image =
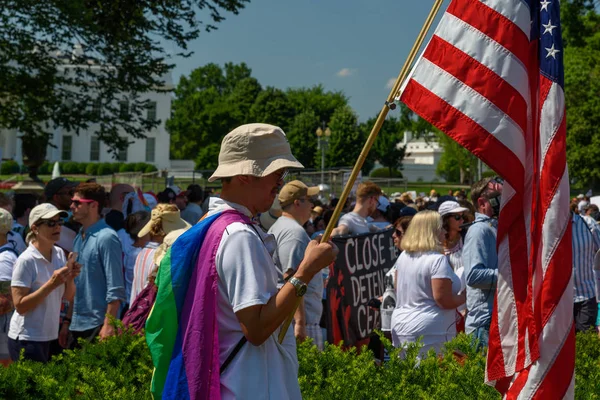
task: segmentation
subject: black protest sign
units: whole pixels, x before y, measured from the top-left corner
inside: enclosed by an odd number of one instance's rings
[[[392,268],[399,254],[392,237],[393,228],[380,232],[340,238],[332,238],[340,250],[337,260],[330,268],[330,274],[327,286],[327,341],[336,344],[343,340],[345,345],[352,346],[358,341],[367,337],[380,326],[380,320],[379,311],[372,308],[367,305],[370,299],[382,296],[385,290],[384,282],[386,273]]]

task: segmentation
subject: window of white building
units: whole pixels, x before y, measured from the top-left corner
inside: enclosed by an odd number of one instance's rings
[[[147,119],[151,121],[155,121],[157,118],[157,103],[154,101],[149,101],[147,105]]]
[[[147,137],[149,138],[146,138],[146,153],[145,158],[146,162],[154,162],[155,160],[155,152],[156,138],[151,137]]]
[[[93,136],[91,137],[90,156],[90,161],[99,161],[100,159],[100,141],[98,137],[97,136]]]
[[[118,155],[117,160],[120,162],[127,162],[127,156],[128,148],[126,147],[125,149],[121,150],[118,151]]]
[[[62,136],[62,154],[61,159],[64,161],[71,161],[72,157],[72,141],[73,137],[71,136]]]
[[[123,100],[119,102],[119,115],[121,119],[127,119],[129,116],[129,103],[127,100]]]

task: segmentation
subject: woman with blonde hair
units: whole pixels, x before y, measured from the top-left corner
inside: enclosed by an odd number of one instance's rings
[[[397,347],[416,342],[420,337],[423,345],[420,353],[425,354],[430,348],[440,353],[444,343],[452,339],[456,334],[455,308],[465,303],[466,297],[464,292],[459,294],[461,283],[449,264],[442,245],[445,235],[440,214],[434,211],[423,211],[415,215],[407,229],[402,240],[403,252],[397,260],[396,296],[397,300],[391,323],[393,345]]]

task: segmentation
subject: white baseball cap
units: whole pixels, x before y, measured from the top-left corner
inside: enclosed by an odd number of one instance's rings
[[[446,201],[441,204],[438,210],[439,213],[442,217],[449,214],[454,214],[461,213],[469,210],[465,207],[461,207],[459,203],[455,201]]]
[[[68,213],[64,211],[58,209],[53,205],[49,203],[42,203],[33,208],[30,213],[29,218],[29,227],[33,226],[36,222],[53,218],[58,215],[62,218],[68,217]]]

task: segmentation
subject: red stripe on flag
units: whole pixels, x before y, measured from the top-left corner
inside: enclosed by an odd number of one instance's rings
[[[539,316],[539,326],[543,328],[559,303],[565,290],[571,283],[570,279],[572,272],[572,244],[571,240],[572,224],[569,222],[566,230],[554,252],[545,274],[541,292],[536,300],[536,309]],[[569,265],[569,269],[564,267]]]
[[[502,352],[500,332],[499,331],[497,306],[498,308],[497,290],[494,294],[494,303],[489,334],[489,342],[486,367],[487,376],[487,380],[492,381],[499,381],[497,388],[501,393],[508,388],[508,384],[511,382],[509,378],[507,383],[504,378],[506,375],[505,362],[503,352]],[[496,343],[496,346],[491,344]]]
[[[446,133],[452,139],[479,157],[495,171],[505,178],[516,190],[523,189],[524,172],[521,162],[515,154],[491,134],[467,116],[412,79],[406,87],[402,96],[402,101],[410,108],[430,123]]]
[[[527,104],[519,92],[494,72],[470,56],[439,37],[434,35],[424,54],[425,58],[450,74],[489,100],[520,126],[523,132],[527,132]]]
[[[572,380],[575,366],[575,329],[573,324],[571,330],[557,357],[553,360],[552,365],[531,400],[560,399],[564,398]]]
[[[530,42],[525,33],[515,24],[504,16],[486,5],[480,0],[456,0],[451,2],[447,11],[448,12],[472,26],[504,47],[516,56],[524,65],[528,65],[529,59],[529,54],[527,46],[522,45]]]
[[[510,385],[509,389],[506,393],[506,396],[504,400],[514,400],[518,399],[518,397],[521,391],[526,385],[529,374],[529,368],[519,373],[514,382]]]

